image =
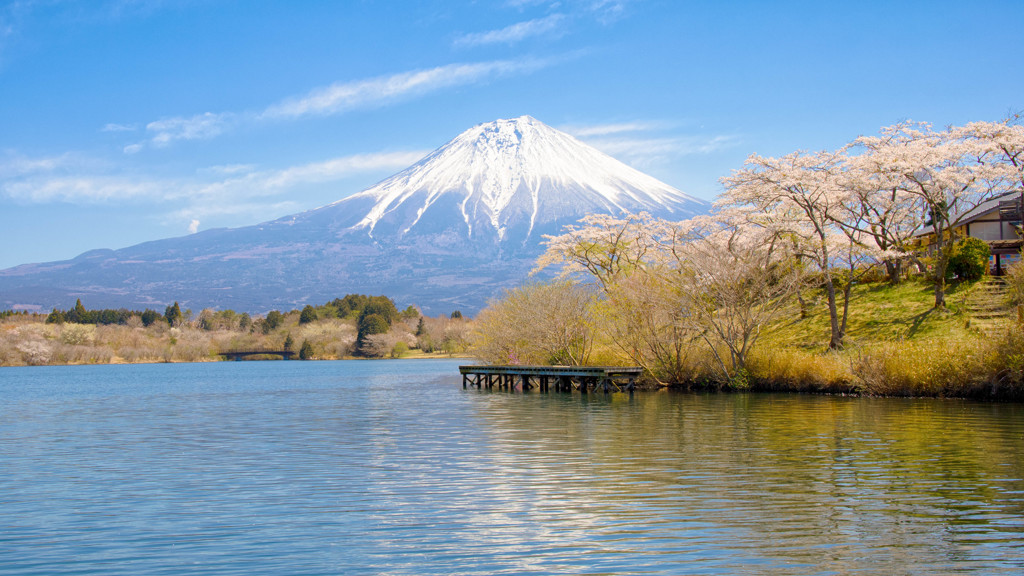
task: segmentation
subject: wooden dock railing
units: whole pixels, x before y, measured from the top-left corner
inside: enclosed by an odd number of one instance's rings
[[[229,359],[239,361],[246,357],[259,356],[279,356],[284,360],[291,360],[297,353],[289,350],[230,350],[226,351],[222,351],[218,354]]]
[[[639,367],[581,366],[569,366],[467,365],[459,368],[463,378],[463,387],[492,388],[527,391],[535,387],[541,391],[550,391],[553,384],[555,391],[571,391],[576,390],[583,392],[602,390],[606,392],[627,390],[632,392],[636,387],[636,382],[643,370]]]

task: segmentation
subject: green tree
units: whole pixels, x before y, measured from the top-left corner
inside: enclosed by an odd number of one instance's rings
[[[409,351],[409,346],[403,341],[398,341],[394,346],[391,352],[391,358],[400,358]]]
[[[415,336],[419,337],[423,336],[428,332],[425,325],[424,318],[421,316],[419,319],[415,333]]]
[[[308,340],[304,340],[299,352],[299,357],[303,360],[307,360],[312,359],[314,354],[314,350],[312,344]]]
[[[954,245],[953,252],[950,258],[948,267],[949,273],[963,280],[978,280],[984,276],[988,269],[991,252],[987,243],[977,238],[968,237]]]
[[[48,324],[61,324],[65,323],[65,313],[55,308],[51,312],[47,317],[46,322]]]
[[[390,327],[385,317],[378,314],[369,314],[360,319],[358,326],[358,333],[360,337],[370,335],[387,333]]]
[[[284,316],[280,311],[272,310],[267,314],[262,323],[262,331],[264,334],[268,334],[281,326],[284,320]]]
[[[147,327],[153,324],[160,319],[163,318],[158,311],[147,309],[140,315],[143,325],[143,326]]]
[[[379,315],[384,318],[389,327],[400,317],[400,315],[394,303],[391,299],[384,296],[377,296],[375,297],[370,297],[369,300],[363,308],[360,317],[364,317],[370,315]]]
[[[462,311],[456,310],[451,313],[450,318],[451,319],[455,320],[456,319],[461,319],[464,317],[463,316],[461,312]]]
[[[402,318],[410,320],[421,316],[419,311],[414,305],[409,305],[406,309],[401,312]]]
[[[306,324],[314,322],[318,320],[318,315],[316,309],[310,305],[306,305],[302,310],[300,314],[299,323],[302,324]]]
[[[283,346],[285,351],[292,351],[294,346],[294,340],[291,334],[289,332],[286,336]]]
[[[170,326],[180,325],[183,317],[179,304],[176,300],[173,305],[166,307],[164,317]]]
[[[82,304],[80,299],[77,298],[75,307],[64,314],[66,322],[82,324],[89,323],[91,319],[89,313]]]
[[[356,343],[356,348],[360,355],[364,353],[364,348],[367,336],[378,334],[386,334],[390,329],[390,325],[385,317],[379,314],[372,313],[370,314],[364,314],[359,320],[357,326],[358,329]]]

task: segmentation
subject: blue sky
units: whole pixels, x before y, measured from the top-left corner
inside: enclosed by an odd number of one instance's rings
[[[828,149],[907,118],[941,125],[997,119],[1024,108],[1024,65],[1019,57],[1021,2],[696,2],[661,0],[269,2],[214,0],[18,0],[0,6],[0,267],[70,258],[93,248],[115,248],[215,227],[249,225],[320,206],[367,188],[477,123],[530,114],[688,193],[710,200],[719,192],[719,181],[752,153],[779,155],[798,149]]]

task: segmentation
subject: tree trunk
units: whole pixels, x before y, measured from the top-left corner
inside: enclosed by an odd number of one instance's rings
[[[949,240],[949,246],[940,245],[936,254],[933,279],[934,283],[934,292],[935,298],[934,309],[946,308],[945,297],[946,274],[952,249],[953,240]]]
[[[825,280],[830,320],[831,333],[829,345],[829,349],[836,350],[841,348],[843,336],[839,324],[837,306],[837,302],[835,286],[830,274],[826,271]]]
[[[842,341],[845,337],[845,333],[847,328],[848,314],[849,310],[850,296],[852,289],[853,283],[851,279],[845,286],[843,291],[844,303],[842,318],[840,325],[840,345],[842,345]],[[851,278],[852,276],[852,270],[851,272]]]
[[[886,271],[890,284],[895,285],[899,284],[901,282],[902,272],[902,260],[887,260],[885,263]]]
[[[945,272],[943,269],[942,274],[936,274],[934,285],[934,295],[935,297],[934,308],[937,309],[946,307],[944,295],[945,293]]]

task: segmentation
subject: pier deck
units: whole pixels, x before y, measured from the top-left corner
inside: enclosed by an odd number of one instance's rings
[[[249,357],[258,356],[279,356],[284,360],[290,360],[297,354],[293,351],[287,350],[230,350],[219,352],[219,355],[235,361],[239,361]]]
[[[606,392],[627,390],[632,392],[636,387],[636,381],[642,373],[641,367],[571,366],[467,365],[459,368],[463,378],[463,387],[492,388],[527,391],[535,387],[541,391],[550,391],[553,385],[554,391],[571,391],[576,390],[583,392],[602,390]]]

